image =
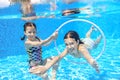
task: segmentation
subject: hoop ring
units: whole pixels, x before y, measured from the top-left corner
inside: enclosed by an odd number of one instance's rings
[[[103,32],[100,28],[99,26],[98,26],[94,23],[88,20],[82,19],[71,19],[73,20],[69,20],[60,25],[56,30],[57,31],[58,31],[65,25],[71,22],[77,22],[75,21],[85,22],[91,24],[95,27],[97,28],[97,29],[100,33],[101,34],[104,41],[104,45],[103,45],[102,49],[99,54],[95,59],[96,60],[98,60],[101,56],[105,50],[106,44],[106,40],[105,36]],[[55,46],[59,54],[61,53],[58,48],[57,45],[56,40],[55,42]],[[79,62],[75,62],[73,63],[77,63]],[[66,59],[66,58],[65,57],[65,59]]]

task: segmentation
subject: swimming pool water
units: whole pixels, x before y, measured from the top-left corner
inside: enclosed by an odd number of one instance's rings
[[[104,12],[101,12],[101,16],[97,17],[96,16],[85,18],[84,19],[91,21],[98,25],[101,28],[105,35],[106,39],[106,47],[105,51],[102,55],[97,61],[99,65],[100,69],[100,73],[99,74],[88,64],[75,64],[64,59],[61,60],[57,74],[57,80],[120,80],[120,33],[120,14],[119,10],[120,10],[119,4],[119,0],[117,4],[113,3],[106,9],[108,10]],[[24,42],[22,41],[20,41],[20,39],[23,35],[23,27],[22,27],[25,22],[26,21],[23,21],[18,18],[6,19],[1,19],[0,17],[0,33],[1,31],[0,38],[0,47],[1,45],[0,52],[0,80],[41,80],[40,77],[37,76],[29,73],[28,70],[29,68],[27,58],[28,60],[28,57],[24,48]],[[53,19],[49,19],[45,18],[47,19],[42,19],[34,20],[33,23],[34,21],[37,25],[38,36],[39,36],[43,39],[44,39],[57,29],[62,23],[68,20],[73,19],[71,18],[62,18],[64,19],[57,18]],[[53,55],[57,55],[58,53],[55,47],[53,42],[50,46],[46,47],[43,48],[43,57],[45,58]],[[85,33],[87,27],[88,28],[90,27],[86,25],[88,24],[82,24],[82,26],[81,28],[81,24],[75,24],[73,23],[68,26],[70,27],[63,27],[65,28],[61,30],[65,31],[69,29],[75,29],[79,31],[81,32],[79,33]],[[96,52],[96,53],[100,51],[103,45],[103,42],[101,42],[101,43]],[[75,60],[77,62],[81,61],[82,63],[85,60],[79,59],[70,58],[71,60]],[[58,44],[58,47],[61,51],[64,47],[63,44]],[[61,37],[61,41],[60,38],[58,41],[62,43],[63,43],[63,35],[61,35],[62,33],[60,32]],[[103,4],[105,3],[98,3],[100,4],[95,4],[98,5]],[[95,54],[91,54],[95,57],[97,56]],[[49,75],[51,70],[51,68],[48,72]],[[65,57],[68,59],[69,59],[69,56]],[[82,38],[84,34],[81,34]],[[9,14],[13,14],[13,11],[12,13]],[[1,12],[0,14],[3,15]],[[56,22],[57,24],[54,23]],[[76,26],[78,27],[73,27]]]
[[[120,78],[120,69],[119,64],[120,64],[119,60],[120,58],[120,54],[118,53],[120,50],[120,45],[117,44],[120,44],[120,40],[118,39],[107,39],[107,43],[106,50],[103,55],[102,55],[98,61],[99,67],[100,67],[100,71],[99,75],[89,64],[75,64],[65,60],[66,59],[62,59],[62,61],[60,61],[60,63],[57,75],[57,80],[119,80]],[[33,75],[28,72],[28,65],[27,58],[28,58],[26,54],[22,55],[12,56],[5,57],[7,58],[0,59],[0,79],[3,80],[39,80],[41,79],[37,76]],[[51,49],[48,51],[43,52],[43,54],[48,55],[53,53],[57,54],[57,52],[55,48],[53,49]],[[50,74],[50,71],[47,72]]]

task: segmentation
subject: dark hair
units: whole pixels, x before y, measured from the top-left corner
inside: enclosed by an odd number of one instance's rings
[[[36,27],[35,23],[30,22],[26,22],[23,26],[24,28],[24,32],[25,32],[27,27],[29,26],[30,27],[34,27],[35,29],[36,30],[37,30]],[[24,40],[26,36],[25,35],[20,39],[23,40]],[[37,36],[36,38],[39,40],[40,40]]]
[[[26,22],[23,26],[24,27],[24,31],[26,31],[27,26],[30,26],[35,28],[36,30],[36,26],[35,23],[30,22]]]
[[[84,44],[80,39],[80,38],[77,32],[75,31],[71,31],[73,30],[69,31],[69,32],[65,34],[64,39],[71,38],[75,39],[76,42],[79,41],[79,44]]]

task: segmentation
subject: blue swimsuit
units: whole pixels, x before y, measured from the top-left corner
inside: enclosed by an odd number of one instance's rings
[[[27,50],[27,51],[29,55],[29,62],[30,68],[34,66],[41,65],[43,64],[42,55],[42,53],[41,46],[37,46],[39,47],[32,47],[28,49],[30,50]]]

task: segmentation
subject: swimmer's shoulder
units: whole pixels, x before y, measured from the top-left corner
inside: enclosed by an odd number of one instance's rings
[[[31,41],[27,40],[26,39],[25,44],[26,49],[30,49],[28,48],[33,47],[31,43]]]
[[[79,44],[79,48],[78,46],[79,51],[86,50],[85,44]]]

